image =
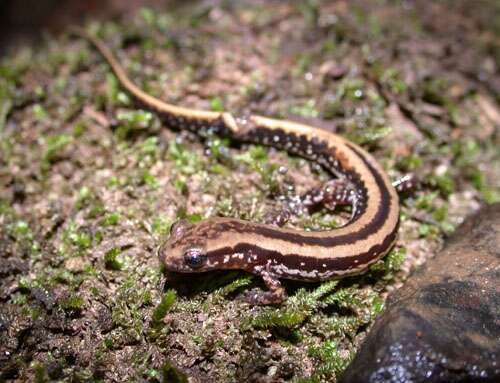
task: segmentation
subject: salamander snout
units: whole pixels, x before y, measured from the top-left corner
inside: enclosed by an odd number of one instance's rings
[[[180,272],[196,272],[203,271],[204,267],[207,263],[207,259],[205,249],[205,238],[199,232],[199,225],[192,224],[184,220],[179,220],[172,225],[170,231],[170,235],[167,241],[160,246],[158,253],[161,262],[164,264],[167,271]]]

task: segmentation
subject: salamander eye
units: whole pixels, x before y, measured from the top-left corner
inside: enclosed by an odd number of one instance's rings
[[[205,264],[207,257],[203,253],[201,249],[197,248],[193,248],[186,250],[184,253],[184,260],[187,265],[194,269],[195,269],[199,268]]]

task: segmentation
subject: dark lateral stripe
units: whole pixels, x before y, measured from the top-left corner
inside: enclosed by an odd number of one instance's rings
[[[274,260],[278,264],[284,264],[290,269],[299,269],[308,272],[315,270],[319,272],[336,271],[343,275],[351,269],[354,269],[354,273],[363,271],[365,267],[358,269],[358,267],[369,265],[386,253],[397,237],[397,225],[385,238],[381,243],[375,245],[365,252],[354,256],[344,257],[332,255],[332,257],[319,259],[315,257],[299,255],[300,254],[283,254],[279,252],[266,249],[254,244],[246,243],[240,243],[233,247],[224,247],[207,253],[208,258],[214,260],[221,261],[225,256],[240,253],[245,254],[245,256],[253,255],[257,255],[256,264],[266,264],[268,260]],[[236,266],[241,269],[241,263],[236,260]],[[284,278],[291,278],[287,274]],[[326,267],[322,267],[324,263]]]

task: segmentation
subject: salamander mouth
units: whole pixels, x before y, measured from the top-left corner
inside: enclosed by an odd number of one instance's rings
[[[193,272],[193,270],[188,267],[181,262],[178,262],[168,261],[163,263],[166,272],[183,273]]]

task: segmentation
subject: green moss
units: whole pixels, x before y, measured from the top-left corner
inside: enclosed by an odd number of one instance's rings
[[[294,310],[265,310],[252,320],[252,327],[256,329],[279,328],[283,328],[292,329],[300,325],[306,319],[308,315],[308,311]]]
[[[423,81],[422,86],[422,97],[424,101],[442,106],[446,104],[448,99],[447,100],[446,94],[449,87],[449,83],[445,79],[439,78],[430,78]]]
[[[91,200],[92,196],[92,192],[91,188],[87,186],[84,186],[79,189],[76,204],[77,209],[80,209],[84,206]]]
[[[33,114],[36,119],[40,121],[44,120],[48,118],[48,114],[45,108],[40,104],[34,104],[32,108]]]
[[[172,223],[171,219],[168,218],[164,216],[155,217],[151,225],[151,230],[155,237],[160,238],[164,237],[169,233]]]
[[[438,237],[440,231],[438,226],[426,223],[424,223],[419,226],[419,235],[420,237],[430,239]]]
[[[309,99],[304,102],[304,103],[299,105],[293,106],[290,109],[290,113],[293,114],[307,118],[316,118],[319,116],[319,112],[317,108],[316,101],[313,99]]]
[[[489,188],[484,188],[481,192],[486,202],[486,203],[490,204],[499,203],[500,201],[500,191],[495,189]]]
[[[90,219],[96,218],[100,217],[106,213],[106,211],[104,207],[100,202],[97,202],[95,205],[90,207],[88,211],[87,218]]]
[[[268,150],[266,147],[258,145],[251,145],[247,151],[235,156],[235,160],[244,163],[259,174],[261,181],[258,185],[259,189],[269,194],[278,194],[280,190],[279,173],[279,166],[268,161]]]
[[[87,125],[84,121],[77,123],[73,128],[72,134],[74,138],[81,138],[87,129]]]
[[[77,229],[76,225],[73,223],[68,226],[68,228],[63,232],[63,237],[64,243],[76,246],[77,250],[81,252],[89,248],[92,243],[92,239],[89,234],[83,231]]]
[[[150,8],[149,8],[144,7],[139,10],[139,14],[148,25],[152,26],[156,25],[157,15],[155,11]]]
[[[377,81],[389,88],[389,89],[393,94],[398,95],[404,94],[407,90],[408,86],[401,78],[400,74],[398,70],[394,68],[387,68],[380,61],[376,61],[370,65],[369,69],[371,74],[375,77]]]
[[[210,106],[212,111],[222,112],[226,109],[224,109],[224,104],[221,98],[217,97],[215,97],[210,100]]]
[[[46,169],[50,167],[50,165],[60,158],[63,149],[73,141],[73,137],[67,134],[60,134],[53,136],[47,137],[46,142],[46,149],[43,158],[42,163],[42,167]]]
[[[212,135],[207,138],[206,145],[210,151],[210,160],[213,162],[217,161],[223,163],[230,165],[232,164],[232,159],[229,152],[230,139],[226,138],[222,138],[214,135]]]
[[[246,277],[239,278],[219,289],[215,292],[215,296],[217,296],[224,297],[233,293],[243,287],[249,286],[254,280],[254,278],[250,276],[244,276]]]
[[[0,202],[0,214],[6,216],[8,222],[6,225],[8,234],[13,237],[18,244],[30,254],[33,259],[39,256],[40,244],[36,241],[33,233],[27,222],[23,220],[18,219],[17,214],[8,207],[4,205]],[[1,213],[2,209],[4,213]]]
[[[35,277],[31,277],[22,275],[17,278],[17,282],[19,287],[19,289],[22,293],[26,293],[30,291],[31,289],[35,288],[42,287],[39,282]]]
[[[140,166],[149,166],[153,164],[160,156],[160,150],[158,142],[158,137],[154,136],[148,138],[140,143],[135,147],[136,157],[140,163]]]
[[[114,348],[114,343],[112,338],[105,338],[103,342],[105,347],[110,350],[113,350]]]
[[[175,161],[176,168],[180,171],[181,174],[188,175],[192,175],[198,172],[202,169],[202,161],[196,153],[190,151],[182,144],[177,143],[174,141],[170,141],[167,153],[169,159]]]
[[[438,196],[438,192],[433,192],[431,193],[423,194],[419,196],[415,202],[415,204],[417,208],[418,209],[430,212],[433,210],[434,206],[434,202]]]
[[[119,84],[116,78],[113,74],[109,73],[106,76],[106,94],[107,102],[112,106],[122,105],[125,106],[130,106],[131,102],[129,95],[121,91]]]
[[[153,328],[158,328],[163,327],[163,320],[168,311],[172,308],[177,298],[175,290],[168,290],[164,295],[161,300],[157,307],[154,309],[151,320]]]
[[[161,369],[161,373],[163,380],[163,382],[176,383],[187,383],[188,379],[186,375],[178,369],[171,363],[167,361],[163,364]]]
[[[304,75],[308,68],[311,64],[312,59],[310,55],[306,53],[300,53],[296,58],[295,62],[295,66],[292,69],[292,73],[294,77],[300,77]]]
[[[85,276],[75,274],[63,268],[51,270],[50,269],[45,272],[52,277],[47,278],[47,275],[41,274],[38,278],[42,280],[44,284],[46,279],[47,279],[47,283],[51,285],[55,285],[56,283],[60,283],[68,286],[76,290],[82,282]]]
[[[338,228],[340,226],[338,221],[334,218],[325,216],[323,212],[315,212],[307,218],[306,221],[302,222],[304,229],[311,230],[326,230]]]
[[[386,256],[378,261],[370,267],[370,271],[377,274],[382,274],[384,279],[388,280],[393,278],[395,272],[399,270],[406,257],[406,252],[404,248],[393,248]]]
[[[37,362],[33,362],[31,365],[34,371],[34,381],[37,383],[43,383],[48,382],[46,371],[45,367],[41,363]]]
[[[378,142],[384,139],[391,134],[392,128],[385,126],[374,126],[361,129],[357,129],[345,135],[352,141],[360,145],[370,145]]]
[[[130,184],[130,177],[124,176],[111,176],[109,180],[109,186],[115,188],[124,188]]]
[[[235,156],[236,160],[240,161],[247,164],[251,166],[251,168],[256,169],[262,166],[268,161],[268,150],[266,147],[259,145],[250,145],[248,150],[242,153]]]
[[[145,317],[142,308],[144,304],[145,291],[149,289],[137,280],[137,276],[133,273],[125,274],[127,278],[115,292],[111,306],[111,316],[114,324],[121,329],[115,333],[116,337],[115,341],[117,347],[124,344],[140,342],[144,337]]]
[[[351,360],[349,359],[342,358],[338,350],[338,346],[336,342],[332,340],[329,340],[318,346],[311,346],[308,351],[309,356],[315,359],[319,362],[319,367],[316,369],[311,378],[319,378],[320,380],[330,379],[345,370]]]
[[[107,226],[114,226],[118,224],[122,218],[120,214],[115,212],[116,213],[108,213],[101,219],[100,224],[101,225],[106,227]]]
[[[144,171],[142,176],[142,180],[144,183],[152,188],[158,188],[160,185],[158,179],[154,176],[148,171],[146,171],[148,170]]]
[[[150,112],[142,110],[128,110],[126,111],[122,111],[117,113],[116,117],[119,123],[116,133],[119,138],[124,139],[128,137],[129,133],[133,131],[144,130],[150,128],[153,118],[153,114]]]
[[[454,179],[450,173],[447,172],[441,175],[429,175],[426,180],[430,186],[438,190],[442,195],[447,196],[451,194],[455,191],[456,187]]]
[[[19,292],[15,292],[17,293],[11,294],[10,299],[11,302],[16,305],[23,306],[27,304],[28,300],[27,295],[23,294]]]
[[[416,154],[408,154],[410,155],[404,157],[399,160],[398,166],[405,171],[413,171],[419,169],[423,166],[423,161],[422,157]]]
[[[104,260],[106,268],[109,269],[118,271],[122,269],[124,267],[124,263],[122,259],[119,257],[121,253],[120,249],[115,247],[109,250],[105,253]]]
[[[320,0],[305,0],[307,1],[302,1],[297,4],[298,8],[302,15],[307,25],[312,28],[317,26],[319,21],[320,13]]]
[[[15,223],[15,224],[11,226],[11,233],[17,238],[23,239],[27,239],[32,238],[32,236],[28,223],[24,221],[20,220]]]
[[[280,328],[293,329],[300,325],[315,311],[322,305],[322,297],[331,292],[337,285],[338,281],[331,281],[323,284],[311,293],[304,289],[300,289],[294,296],[289,298],[283,306],[278,309],[270,308],[265,308],[262,312],[243,323],[243,329],[250,327],[259,329],[274,328]]]
[[[187,194],[188,190],[188,187],[186,181],[182,179],[176,179],[174,182],[174,186],[177,191],[181,194],[183,195]]]
[[[177,214],[176,215],[178,219],[185,219],[190,223],[195,223],[199,222],[204,218],[199,214],[195,213],[193,214],[189,214],[187,213],[187,209],[183,207],[182,207],[177,210]]]
[[[365,88],[365,83],[363,79],[359,78],[344,78],[341,82],[337,91],[337,94],[340,98],[352,101],[356,101],[364,98],[366,93]]]
[[[85,304],[85,299],[81,296],[75,293],[74,293],[69,296],[59,301],[59,305],[64,311],[68,312],[73,313],[81,311]]]
[[[384,258],[384,262],[387,270],[392,272],[397,271],[399,270],[406,257],[406,250],[403,248],[396,248],[392,250],[391,250],[388,255]]]

